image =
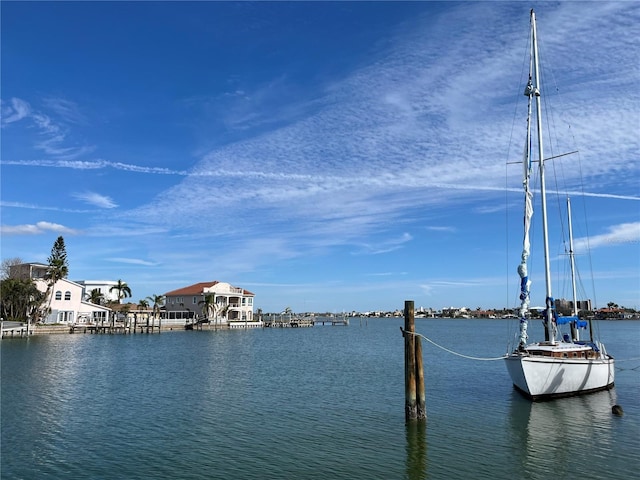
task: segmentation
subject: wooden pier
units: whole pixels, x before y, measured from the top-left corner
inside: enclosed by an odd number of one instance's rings
[[[69,333],[73,334],[76,333],[105,334],[122,333],[126,333],[127,327],[124,326],[124,324],[114,324],[116,325],[108,324],[103,325],[97,324],[76,324],[69,327]]]
[[[161,330],[161,319],[156,320],[147,318],[139,322],[136,317],[129,319],[125,322],[105,322],[93,324],[74,324],[69,327],[69,333],[109,334],[148,333],[154,333],[156,330],[159,334]]]
[[[341,318],[328,318],[318,319],[313,321],[314,325],[317,324],[326,325],[324,324],[329,324],[333,326],[348,326],[349,324],[349,320],[345,317]]]
[[[184,329],[187,330],[202,330],[204,324],[209,324],[210,322],[208,318],[204,318],[202,319],[191,319],[186,321],[185,324]]]
[[[0,323],[0,339],[6,336],[10,337],[19,336],[19,337],[28,336],[30,332],[29,324],[25,322],[5,321],[3,319]]]
[[[282,319],[282,318],[266,321],[264,324],[265,327],[276,328],[291,328],[310,327],[314,327],[314,322],[313,318],[309,317],[292,317],[294,318]]]

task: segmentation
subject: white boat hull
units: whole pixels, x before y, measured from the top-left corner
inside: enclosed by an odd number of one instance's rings
[[[536,356],[516,352],[505,358],[507,368],[515,387],[528,397],[537,400],[583,394],[612,388],[614,384],[614,359],[608,356],[594,359],[577,359]]]

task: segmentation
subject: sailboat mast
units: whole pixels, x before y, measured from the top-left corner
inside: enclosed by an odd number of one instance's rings
[[[570,198],[567,197],[568,230],[569,236],[569,254],[571,275],[572,295],[573,302],[572,315],[577,318],[578,313],[575,268],[575,262],[573,244],[572,219]],[[578,333],[577,320],[574,320],[571,326],[572,340],[575,341],[579,340]]]
[[[577,293],[576,289],[575,268],[575,264],[573,244],[572,222],[571,209],[571,205],[570,198],[567,198],[568,227],[569,239],[569,253],[571,273],[572,290],[573,300],[573,304],[572,315],[577,316],[578,312],[577,303]]]
[[[541,198],[541,210],[543,233],[544,261],[545,265],[546,299],[546,339],[552,343],[555,343],[555,339],[553,321],[553,307],[550,266],[548,233],[547,210],[544,160],[543,149],[542,120],[541,101],[540,97],[541,87],[539,67],[537,36],[535,13],[532,8],[531,13],[531,20],[533,51],[534,83],[536,92],[535,97],[537,129],[540,184]]]

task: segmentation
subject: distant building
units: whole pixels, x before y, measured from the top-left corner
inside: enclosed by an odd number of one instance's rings
[[[20,264],[14,265],[9,266],[9,277],[12,278],[25,280],[32,279],[44,279],[44,278],[49,267],[48,265],[39,263],[24,263]]]
[[[170,319],[172,312],[193,312],[200,317],[207,315],[204,303],[205,297],[210,294],[215,295],[215,318],[209,320],[224,323],[232,321],[253,321],[253,308],[255,295],[251,292],[224,282],[214,281],[198,283],[165,293],[165,309]]]
[[[556,309],[559,310],[566,311],[568,315],[573,309],[573,301],[564,299],[556,299]],[[592,303],[590,299],[588,300],[577,300],[577,312],[584,311],[592,311]]]
[[[119,302],[118,294],[118,290],[110,290],[119,283],[116,281],[100,280],[78,280],[75,282],[85,287],[86,298],[90,295],[91,291],[95,289],[99,290],[106,302]]]

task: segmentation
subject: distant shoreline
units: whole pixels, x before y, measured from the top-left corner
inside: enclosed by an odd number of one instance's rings
[[[122,332],[104,333],[93,333],[87,330],[83,330],[81,326],[76,326],[76,332],[71,332],[71,325],[30,325],[29,336],[38,335],[60,334],[91,335],[97,334],[102,335],[122,335]],[[466,321],[489,320],[518,320],[512,317],[508,318],[501,317],[495,318],[487,318],[481,317],[475,318],[447,317],[434,317],[416,316],[414,320],[445,320]],[[22,333],[20,333],[20,328],[16,327],[14,332],[5,331],[2,338],[6,339],[11,338],[21,338],[27,336],[24,332],[27,326],[23,324]],[[161,326],[160,332],[182,332],[186,331],[184,326],[173,324]],[[634,317],[632,318],[608,318],[594,320],[597,322],[616,322],[639,321],[640,317]],[[222,325],[204,324],[201,330],[229,330],[229,325]],[[149,334],[158,333],[157,326],[151,332],[145,332],[143,327],[143,332],[139,331],[140,325],[136,332],[128,332],[125,334]],[[351,317],[354,318],[367,318],[384,320],[401,319],[404,317]],[[540,319],[531,319],[534,321]]]

